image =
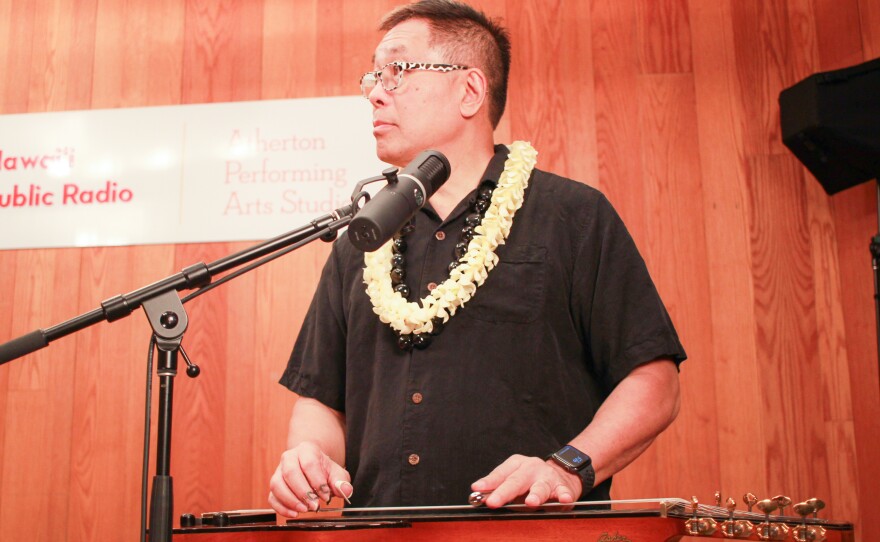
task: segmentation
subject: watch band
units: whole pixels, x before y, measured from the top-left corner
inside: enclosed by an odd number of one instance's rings
[[[568,471],[578,475],[581,479],[582,483],[581,497],[585,496],[593,489],[595,481],[595,473],[590,456],[574,447],[570,445],[567,445],[562,448],[548,457]]]
[[[594,487],[595,479],[595,471],[592,465],[591,464],[576,472],[580,477],[582,481],[582,488],[581,495],[578,500],[582,500],[584,496],[590,493]]]

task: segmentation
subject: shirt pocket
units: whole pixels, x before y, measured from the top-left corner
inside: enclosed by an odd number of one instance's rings
[[[481,321],[512,323],[529,323],[538,318],[544,303],[545,287],[546,247],[533,245],[508,246],[503,253],[499,250],[500,262],[489,274],[484,284],[477,289],[473,297],[463,308],[461,314]]]

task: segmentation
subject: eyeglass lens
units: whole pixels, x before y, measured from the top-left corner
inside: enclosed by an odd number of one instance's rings
[[[383,87],[387,91],[392,91],[398,87],[401,81],[403,72],[402,68],[396,64],[387,64],[379,73],[379,78]],[[376,75],[377,72],[369,72],[362,77],[361,84],[361,88],[363,96],[368,98],[378,81]]]

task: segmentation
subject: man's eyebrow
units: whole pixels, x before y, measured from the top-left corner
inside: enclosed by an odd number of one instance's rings
[[[396,45],[386,50],[385,49],[386,54],[393,55],[398,54],[405,51],[406,49],[405,45]],[[375,66],[376,57],[375,52],[371,59],[371,63]]]

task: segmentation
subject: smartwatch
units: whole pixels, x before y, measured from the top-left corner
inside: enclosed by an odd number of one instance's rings
[[[595,472],[593,467],[591,458],[585,453],[570,445],[567,445],[556,452],[550,455],[548,459],[551,459],[568,471],[578,475],[582,481],[582,490],[581,497],[587,494],[593,489],[595,478]]]

